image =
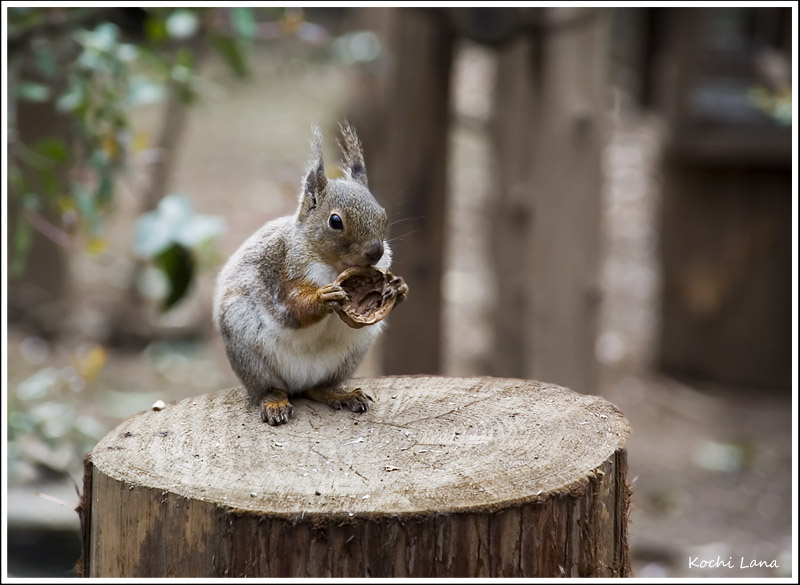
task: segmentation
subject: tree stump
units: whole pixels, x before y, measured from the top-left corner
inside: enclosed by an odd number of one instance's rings
[[[375,399],[369,412],[359,415],[297,398],[291,422],[278,428],[265,425],[241,387],[194,397],[131,417],[106,436],[87,457],[81,511],[85,533],[81,573],[90,577],[473,577],[629,576],[627,533],[629,497],[624,446],[630,430],[626,418],[606,400],[535,381],[493,378],[388,377],[350,380],[347,387],[360,387]]]

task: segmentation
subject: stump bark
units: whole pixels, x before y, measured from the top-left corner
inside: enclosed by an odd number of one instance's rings
[[[292,421],[278,428],[265,425],[243,389],[236,388],[191,398],[131,417],[106,436],[87,457],[81,510],[84,532],[82,575],[92,577],[244,577],[474,577],[628,576],[630,572],[627,533],[629,497],[624,446],[629,433],[628,421],[613,405],[599,397],[581,395],[564,388],[528,380],[489,378],[386,377],[349,380],[347,387],[359,387],[375,399],[368,413],[358,414],[295,398]]]

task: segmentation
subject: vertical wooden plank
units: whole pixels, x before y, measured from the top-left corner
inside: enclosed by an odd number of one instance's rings
[[[339,578],[357,575],[361,576],[365,575],[365,566],[363,534],[354,524],[341,523],[330,525],[328,532],[333,556],[332,577]]]
[[[521,508],[520,562],[520,566],[521,576],[528,578],[542,576],[539,571],[537,548],[542,545],[536,538],[536,527],[539,515],[539,511],[542,506],[537,504],[523,504]]]
[[[567,496],[562,497],[550,499],[537,506],[535,513],[535,524],[530,536],[534,543],[538,543],[535,549],[536,556],[533,564],[537,570],[536,577],[552,576],[561,577],[566,575],[568,567],[568,560],[565,554],[566,544],[569,534],[566,519],[568,508],[562,505]]]
[[[394,252],[393,272],[403,276],[409,284],[411,292],[401,314],[390,318],[384,346],[384,369],[387,374],[437,373],[441,367],[440,350],[445,196],[446,156],[450,71],[452,48],[451,36],[436,14],[428,10],[392,8],[390,18],[386,15],[384,41],[388,61],[383,94],[380,137],[372,143],[365,143],[370,189],[385,204],[393,220],[416,218],[389,229],[389,238],[414,230],[414,234],[391,244]]]
[[[94,511],[87,519],[90,533],[88,538],[88,549],[84,553],[84,559],[83,576],[88,577],[102,575],[105,567],[99,556],[105,553],[105,535],[102,524],[99,520],[95,507],[98,503],[100,499],[98,493],[99,489],[98,482],[101,476],[93,464],[90,471],[92,476],[91,484],[92,486],[91,495],[91,502],[90,506]],[[104,500],[112,497],[113,491],[103,495]],[[84,537],[84,547],[87,547],[86,539]]]
[[[412,521],[407,523],[408,534],[413,535],[414,546],[409,547],[409,577],[432,578],[436,577],[436,538],[435,517],[421,521]]]
[[[166,535],[158,545],[164,551],[165,565],[163,572],[152,575],[206,577],[235,576],[224,572],[234,565],[230,560],[237,543],[221,537],[224,532],[237,533],[230,530],[229,522],[231,518],[227,514],[204,501],[190,499],[165,491],[159,495],[164,522],[167,527]]]
[[[556,383],[584,393],[596,393],[596,361],[594,352],[599,299],[598,272],[600,240],[600,205],[602,186],[601,157],[605,139],[603,119],[606,110],[608,51],[607,33],[610,11],[602,9],[549,8],[544,11],[546,31],[541,41],[538,102],[533,126],[528,130],[534,134],[532,195],[535,201],[534,226],[528,259],[525,265],[532,310],[526,314],[526,328],[529,338],[526,348],[527,376]]]
[[[90,558],[91,553],[92,515],[92,486],[94,470],[91,453],[87,453],[84,457],[84,462],[83,485],[79,503],[75,510],[78,514],[80,523],[82,547],[81,555],[78,560],[75,566],[75,576],[79,578],[88,577],[90,570],[91,563]]]
[[[614,467],[615,476],[613,489],[615,493],[614,520],[614,562],[612,574],[615,576],[626,577],[631,577],[631,568],[630,549],[628,541],[628,528],[630,521],[630,510],[631,488],[627,480],[627,450],[619,449],[615,452]]]
[[[652,79],[655,86],[654,97],[655,105],[664,117],[667,127],[677,132],[691,115],[688,93],[691,84],[703,67],[707,58],[707,52],[703,44],[707,39],[707,27],[708,8],[668,8],[659,13],[662,27],[663,45],[655,60],[655,73]]]
[[[531,377],[563,385],[584,393],[596,391],[596,362],[594,354],[599,298],[598,273],[600,240],[601,158],[605,137],[603,119],[607,95],[608,35],[610,12],[604,9],[546,8],[540,14],[540,26],[534,36],[516,41],[500,53],[494,135],[498,153],[499,204],[493,227],[495,277],[503,304],[496,310],[494,375]]]
[[[491,544],[490,555],[490,577],[522,577],[521,573],[522,513],[521,507],[513,506],[492,514],[489,520],[489,536]]]
[[[312,523],[310,525],[310,534],[311,538],[308,556],[308,562],[306,570],[306,576],[311,577],[318,577],[329,578],[333,575],[331,567],[335,559],[332,553],[328,531],[328,525],[325,523]]]
[[[520,36],[498,51],[498,65],[495,89],[495,103],[491,129],[495,152],[495,169],[497,188],[496,203],[490,206],[491,247],[493,280],[501,304],[494,313],[494,346],[489,373],[496,376],[523,377],[526,373],[526,335],[521,321],[531,308],[525,268],[521,265],[529,252],[533,218],[534,199],[532,195],[530,170],[532,159],[533,136],[531,130],[533,108],[536,101],[533,62],[534,42],[532,36]]]

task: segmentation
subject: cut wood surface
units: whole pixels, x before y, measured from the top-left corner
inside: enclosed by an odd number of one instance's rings
[[[626,536],[628,499],[624,445],[630,431],[625,417],[604,399],[533,381],[492,378],[387,377],[349,380],[347,387],[360,387],[375,400],[368,413],[355,414],[297,398],[291,422],[278,428],[265,425],[243,389],[237,388],[191,398],[131,417],[105,437],[87,459],[84,506],[86,525],[84,564],[86,576],[486,576],[627,575],[629,570]]]

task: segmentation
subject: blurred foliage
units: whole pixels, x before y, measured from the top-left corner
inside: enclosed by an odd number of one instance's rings
[[[750,89],[748,93],[749,100],[760,110],[766,113],[777,122],[782,125],[791,126],[792,122],[792,90],[790,86],[784,87],[777,91],[773,91],[763,86],[758,86]]]
[[[162,309],[166,311],[183,297],[191,282],[195,269],[195,258],[206,253],[211,254],[207,244],[224,231],[224,223],[221,217],[195,214],[190,201],[187,197],[175,194],[164,197],[154,211],[142,214],[136,222],[134,237],[134,251],[140,258],[154,261],[155,265],[162,274],[168,277],[169,282],[164,295],[158,295],[162,299]]]
[[[63,367],[46,367],[37,371],[18,384],[8,397],[8,455],[9,475],[15,477],[57,475],[80,469],[83,456],[108,430],[107,425],[91,412],[83,412],[80,397],[96,379],[107,360],[107,350],[100,346],[88,346],[74,351],[71,364]],[[29,353],[45,351],[45,342],[37,338],[29,338],[26,342],[29,347],[23,349]]]
[[[294,36],[315,46],[330,42],[326,29],[306,21],[300,8],[59,8],[10,7],[7,12],[9,195],[15,212],[9,258],[12,276],[24,272],[35,231],[74,253],[104,251],[103,220],[112,209],[125,176],[138,156],[153,161],[159,154],[159,144],[151,144],[133,125],[130,113],[136,108],[153,104],[191,106],[218,88],[198,73],[200,56],[214,50],[238,79],[249,75],[248,49],[254,42]],[[47,340],[33,336],[19,343],[24,380],[8,385],[8,475],[21,482],[80,472],[83,455],[120,419],[164,396],[139,390],[136,381],[126,380],[115,389],[106,383],[99,389],[96,379],[109,360],[109,349],[93,344],[69,349],[70,358],[57,357]],[[134,282],[141,294],[158,299],[165,312],[185,297],[196,274],[215,259],[214,239],[225,229],[223,218],[195,213],[188,195],[135,193],[142,198],[141,213],[135,223],[130,252],[148,264]],[[197,383],[199,370],[208,373],[208,365],[189,349],[156,340],[142,352],[142,358],[171,384]],[[18,111],[25,104],[39,104],[66,121],[69,132],[54,128],[51,135],[25,142],[20,138]],[[199,375],[209,389],[221,383],[212,375]]]
[[[62,246],[96,252],[105,249],[101,219],[113,203],[118,184],[132,154],[143,148],[132,129],[130,113],[133,108],[167,99],[178,99],[186,107],[196,102],[204,85],[196,70],[196,56],[206,43],[217,50],[239,78],[248,75],[247,48],[253,41],[258,26],[250,8],[145,8],[140,34],[127,39],[113,18],[120,15],[111,8],[8,8],[9,68],[9,192],[21,211],[16,219],[13,255],[9,266],[13,276],[24,271],[34,228]],[[54,103],[56,110],[69,118],[69,139],[54,134],[27,145],[18,138],[16,113],[20,101]],[[205,243],[192,239],[192,243],[152,257],[173,285],[162,307],[166,310],[183,297],[194,272],[196,246]],[[220,230],[204,230],[210,238]]]
[[[10,481],[17,483],[55,479],[68,475],[79,477],[84,455],[123,418],[150,408],[155,401],[176,398],[165,389],[179,387],[196,391],[212,391],[228,378],[220,372],[206,343],[198,341],[154,340],[138,355],[139,364],[129,363],[141,377],[119,376],[122,361],[111,349],[95,343],[80,343],[70,348],[36,336],[26,336],[16,344],[12,359],[17,362],[6,399],[8,431],[8,471]]]

